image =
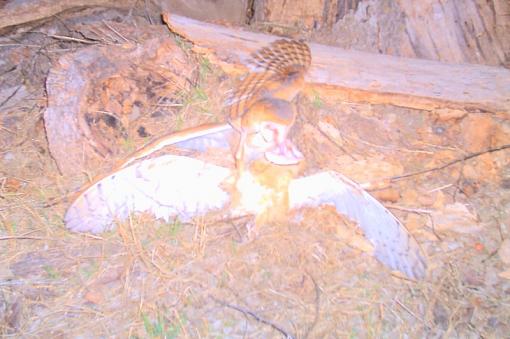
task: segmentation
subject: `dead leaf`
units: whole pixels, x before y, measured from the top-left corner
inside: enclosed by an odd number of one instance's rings
[[[418,192],[414,189],[408,189],[402,192],[402,201],[401,203],[407,206],[413,206],[417,205],[418,197],[419,197]]]
[[[0,181],[1,188],[6,190],[7,192],[14,193],[18,191],[22,187],[23,183],[22,181],[12,177],[8,177],[3,180]]]
[[[351,247],[367,253],[372,256],[374,252],[374,246],[362,235],[357,233],[353,228],[343,225],[338,227],[336,235],[347,244]]]
[[[385,202],[389,202],[393,203],[397,202],[400,198],[400,193],[397,189],[393,188],[388,188],[380,190],[371,192],[374,197],[379,200]]]
[[[413,213],[409,213],[406,218],[405,220],[406,220],[405,224],[407,229],[412,231],[417,230],[423,228],[423,226],[427,224],[429,218],[425,215]]]
[[[319,121],[318,126],[319,130],[325,134],[330,138],[336,143],[339,145],[343,145],[343,141],[341,137],[340,131],[331,124],[323,121]]]
[[[84,299],[94,304],[100,304],[104,302],[104,298],[103,294],[99,291],[95,290],[94,291],[90,290],[85,294]]]
[[[469,211],[467,207],[463,204],[458,202],[456,203],[447,205],[441,210],[433,212],[432,216],[433,216],[435,224],[435,231],[450,231],[467,234],[474,233],[481,231],[484,228],[480,224],[476,215]]]

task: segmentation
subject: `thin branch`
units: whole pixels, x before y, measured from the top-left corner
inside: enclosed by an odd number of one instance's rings
[[[384,206],[390,209],[394,209],[406,212],[414,213],[419,214],[430,214],[434,211],[432,210],[426,209],[412,208],[404,207],[396,205],[392,205],[390,204]]]
[[[55,238],[39,237],[35,236],[31,236],[29,235],[40,230],[36,229],[35,229],[16,236],[6,236],[0,237],[0,241],[3,240],[58,240]]]
[[[465,161],[482,155],[487,153],[491,153],[504,150],[510,148],[510,144],[506,144],[501,146],[478,152],[470,154],[466,156],[452,161],[440,166],[429,169],[422,170],[401,175],[391,177],[388,179],[392,182],[396,181],[413,176],[415,176],[435,171],[438,171],[453,165],[457,163]]]
[[[22,86],[23,85],[19,85],[8,97],[7,95],[7,98],[0,103],[0,107],[4,105],[11,99],[15,96]]]
[[[126,38],[116,30],[104,20],[102,21],[105,26],[115,33],[115,34],[126,42],[130,42],[131,41]]]
[[[58,240],[55,238],[40,237],[26,236],[2,236],[4,237],[0,237],[0,241],[7,240]]]
[[[359,159],[357,159],[341,145],[328,134],[324,131],[318,126],[317,125],[317,129],[322,136],[323,136],[336,147],[349,156],[352,160],[356,161]]]
[[[215,298],[211,296],[211,300],[212,299],[219,304],[223,306],[240,312],[244,314],[244,315],[248,315],[255,319],[257,321],[264,324],[268,325],[280,333],[286,338],[290,339],[294,339],[295,337],[277,325],[272,322],[261,317],[254,312],[249,310],[247,310],[239,306],[231,304],[228,303]]]
[[[396,298],[394,298],[394,301],[407,312],[412,316],[419,321],[424,325],[427,326],[424,319],[418,316],[405,305]]]
[[[98,44],[98,42],[96,41],[92,41],[76,38],[66,36],[54,35],[50,34],[48,36],[54,39],[60,40],[77,42],[85,44]]]
[[[315,313],[313,322],[311,324],[306,331],[304,336],[303,337],[303,338],[307,338],[311,335],[310,334],[317,324],[319,319],[320,311],[320,288],[313,276],[308,272],[306,272],[312,281],[314,285],[315,295]]]
[[[435,229],[435,222],[433,216],[433,210],[414,208],[409,208],[403,207],[396,205],[386,205],[385,207],[402,211],[412,213],[429,216],[428,217],[431,223],[430,227],[433,233],[440,242],[443,239],[437,233]]]

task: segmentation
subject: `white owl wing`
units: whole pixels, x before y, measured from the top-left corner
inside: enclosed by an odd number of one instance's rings
[[[422,250],[414,238],[397,218],[386,208],[358,185],[337,172],[323,172],[293,180],[289,187],[289,200],[291,208],[310,207],[315,207],[325,204],[334,206],[339,213],[347,217],[358,224],[365,236],[374,246],[374,255],[378,260],[392,269],[400,271],[409,277],[415,279],[420,279],[425,276],[427,267]]]
[[[226,168],[206,163],[200,160],[187,157],[171,155],[164,155],[159,157],[147,159],[120,169],[108,175],[80,192],[77,198],[72,202],[65,215],[64,220],[67,227],[72,231],[98,233],[113,229],[116,221],[126,219],[130,213],[143,212],[150,212],[159,218],[167,219],[177,216],[183,221],[187,221],[194,216],[221,209],[230,201],[229,194],[220,188],[220,183],[229,176],[231,171]]]
[[[193,217],[224,208],[230,203],[230,194],[220,187],[222,182],[232,174],[230,169],[185,156],[167,155],[134,161],[168,145],[204,151],[211,147],[228,148],[226,141],[233,131],[229,125],[217,125],[212,128],[190,130],[181,134],[174,134],[161,138],[139,152],[118,169],[93,183],[78,193],[66,212],[64,219],[67,227],[72,231],[98,233],[113,229],[116,221],[126,219],[130,213],[143,212],[150,212],[157,217],[167,220],[175,216],[186,222]],[[425,276],[427,265],[418,243],[394,215],[355,183],[338,173],[329,171],[295,179],[289,185],[289,200],[291,209],[305,206],[314,207],[326,204],[334,206],[337,212],[346,216],[358,224],[368,240],[373,244],[375,257],[391,268],[402,272],[411,278],[419,279]]]

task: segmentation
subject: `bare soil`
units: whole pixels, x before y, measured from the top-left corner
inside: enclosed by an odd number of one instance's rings
[[[392,274],[387,268],[349,242],[345,234],[353,228],[329,209],[310,210],[302,223],[283,222],[268,224],[259,229],[257,237],[248,241],[243,221],[210,222],[206,216],[188,224],[158,221],[149,215],[134,215],[112,232],[97,236],[69,233],[62,220],[68,201],[47,207],[99,174],[151,137],[198,124],[225,119],[222,102],[236,82],[208,60],[207,55],[194,55],[185,43],[164,30],[163,26],[151,25],[143,13],[108,10],[88,10],[64,15],[26,30],[13,31],[0,40],[0,335],[7,337],[167,337],[278,337],[285,336],[319,338],[368,337],[507,337],[510,332],[510,245],[507,239],[510,234],[510,159],[508,150],[485,153],[440,169],[443,164],[510,143],[510,122],[484,112],[446,111],[420,111],[397,107],[334,101],[315,95],[299,98],[300,115],[292,137],[305,155],[310,169],[334,169],[360,183],[372,183],[372,193],[387,205],[414,234],[426,252],[430,269],[427,279],[415,283]],[[97,113],[90,123],[105,140],[113,140],[101,166],[91,164],[72,175],[62,175],[49,151],[43,117],[47,104],[45,81],[50,68],[61,56],[86,48],[120,49],[127,43],[139,44],[165,35],[176,40],[190,65],[189,84],[173,87],[156,77],[151,69],[132,68],[120,78],[103,82],[87,94],[91,110]],[[97,112],[116,112],[111,120]],[[426,173],[404,176],[425,169],[434,169]],[[132,114],[135,101],[141,114]]]

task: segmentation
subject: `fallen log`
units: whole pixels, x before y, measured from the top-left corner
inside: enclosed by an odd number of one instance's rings
[[[312,67],[307,77],[307,92],[315,91],[329,99],[334,99],[385,104],[428,110],[442,108],[461,109],[502,114],[510,114],[510,69],[470,64],[451,64],[428,60],[397,57],[350,50],[310,43],[313,57]],[[228,72],[236,73],[245,71],[243,64],[249,57],[250,53],[279,37],[202,22],[175,15],[162,15],[171,31],[193,42],[196,50],[212,52],[214,56],[212,61],[217,63]]]
[[[64,1],[46,0],[40,0],[36,1],[10,1],[0,5],[0,29],[44,19],[50,18],[62,12],[82,7],[93,7],[97,6],[106,7],[124,7],[129,8],[132,4],[128,3],[126,4],[113,0],[68,0]]]

